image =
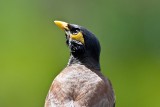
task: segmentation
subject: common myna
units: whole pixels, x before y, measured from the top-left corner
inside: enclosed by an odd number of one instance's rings
[[[109,80],[103,76],[101,72],[99,60],[100,54],[100,44],[98,40],[95,35],[88,30],[81,26],[60,21],[54,21],[56,25],[65,31],[66,40],[66,44],[67,44],[70,50],[70,56],[68,64],[60,73],[54,80],[51,86],[45,101],[45,107],[115,107],[115,99],[114,92],[112,88],[112,86]]]

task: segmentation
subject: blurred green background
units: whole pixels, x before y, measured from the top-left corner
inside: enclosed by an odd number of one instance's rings
[[[46,95],[54,77],[66,66],[69,56],[69,52],[65,42],[64,32],[63,32],[52,22],[55,20],[60,20],[81,25],[85,27],[97,35],[100,41],[102,49],[101,54],[101,66],[103,74],[111,79],[116,93],[116,107],[160,107],[160,8],[158,0],[102,0],[94,1],[96,0],[89,1],[83,0],[79,1],[73,0],[21,0],[1,0],[0,3],[0,107],[43,107]]]

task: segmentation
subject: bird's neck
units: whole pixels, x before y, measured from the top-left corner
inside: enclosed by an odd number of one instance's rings
[[[68,66],[75,64],[79,64],[84,65],[90,69],[94,69],[100,71],[100,66],[99,61],[97,61],[92,58],[85,56],[86,57],[82,57],[78,58],[80,57],[75,57],[71,54],[69,59]]]

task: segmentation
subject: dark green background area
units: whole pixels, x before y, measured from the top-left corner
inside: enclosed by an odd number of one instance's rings
[[[160,107],[160,31],[160,8],[158,0],[89,0],[91,1],[83,0],[79,1],[73,0],[1,0],[0,3],[0,107],[43,107],[45,98],[52,81],[57,74],[66,66],[69,56],[69,50],[65,44],[65,38],[64,33],[52,22],[55,20],[60,20],[81,25],[93,32],[99,39],[102,47],[101,56],[101,66],[103,74],[111,79],[116,93],[116,107]]]

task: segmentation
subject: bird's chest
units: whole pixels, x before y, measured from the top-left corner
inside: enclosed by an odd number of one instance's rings
[[[83,97],[87,98],[91,98],[94,94],[92,93],[98,93],[95,91],[98,91],[98,86],[103,85],[102,80],[97,74],[89,70],[73,70],[68,72],[65,72],[65,71],[58,75],[56,79],[55,80],[59,82],[61,84],[61,88],[63,92],[67,94],[72,96],[73,98],[78,100],[79,99]]]
[[[47,100],[49,103],[52,102],[56,105],[60,105],[67,104],[73,105],[77,107],[83,107],[81,106],[88,107],[104,107],[102,106],[97,106],[97,104],[104,105],[106,102],[107,89],[105,81],[96,73],[82,66],[78,67],[74,66],[75,67],[68,67],[63,70],[55,79],[53,82],[48,95]],[[105,98],[105,102],[104,100]],[[65,107],[67,107],[66,105]]]

